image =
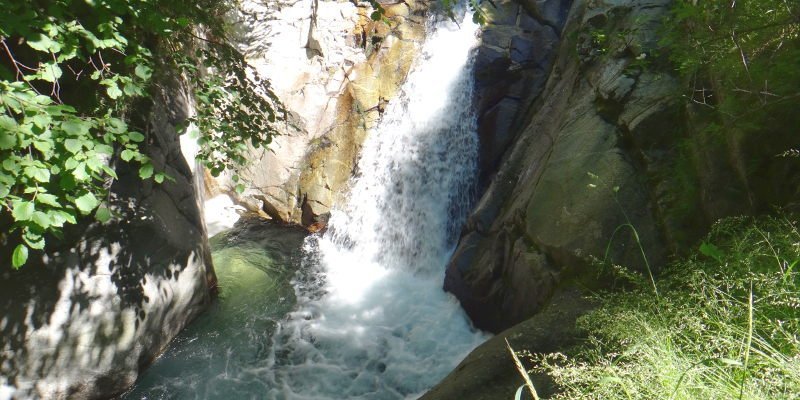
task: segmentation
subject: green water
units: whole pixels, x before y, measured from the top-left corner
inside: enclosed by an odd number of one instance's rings
[[[266,389],[262,371],[271,365],[270,337],[277,324],[295,305],[295,294],[290,281],[300,263],[302,241],[306,234],[303,230],[254,221],[243,221],[230,230],[211,238],[212,255],[220,288],[220,295],[210,308],[176,337],[166,352],[145,370],[134,387],[121,399],[257,399]]]

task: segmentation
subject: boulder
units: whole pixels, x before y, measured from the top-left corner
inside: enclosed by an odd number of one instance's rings
[[[64,239],[49,238],[45,251],[32,254],[26,266],[16,271],[5,265],[0,272],[0,327],[3,339],[0,345],[0,398],[87,399],[111,398],[134,384],[140,370],[158,356],[176,334],[209,305],[216,282],[201,212],[202,179],[196,179],[181,149],[175,126],[184,122],[190,111],[185,90],[176,83],[157,88],[151,103],[141,110],[142,126],[147,126],[145,151],[157,167],[173,178],[158,184],[151,180],[140,181],[136,166],[120,165],[117,169],[119,177],[111,187],[110,205],[121,216],[105,224],[88,220],[65,229]],[[5,243],[0,251],[0,259],[8,260],[12,245]]]
[[[529,351],[533,353],[548,353],[564,351],[581,339],[581,333],[576,326],[576,319],[592,308],[592,303],[583,298],[579,292],[572,290],[557,293],[547,307],[539,314],[496,335],[475,349],[446,377],[442,381],[419,399],[422,400],[445,400],[458,399],[481,400],[514,399],[517,388],[525,382],[516,369],[506,343],[506,340],[515,351]],[[542,374],[532,374],[531,378],[539,396],[549,398],[558,390],[550,378]],[[522,357],[523,362],[528,361]]]

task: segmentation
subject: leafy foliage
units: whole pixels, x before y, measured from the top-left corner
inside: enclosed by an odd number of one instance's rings
[[[757,221],[747,218],[735,218],[718,223],[695,257],[672,265],[658,283],[663,293],[660,299],[652,296],[652,289],[644,284],[633,291],[600,295],[601,307],[582,318],[579,323],[589,334],[589,341],[569,354],[527,355],[536,365],[535,371],[549,373],[564,390],[555,398],[572,399],[603,399],[616,398],[643,399],[793,399],[800,391],[800,301],[800,276],[796,267],[800,258],[800,233],[793,219],[770,218]]]
[[[163,182],[166,177],[141,150],[147,139],[143,126],[132,126],[135,101],[147,95],[155,71],[170,71],[185,76],[193,86],[199,106],[197,115],[191,120],[200,128],[200,158],[214,174],[243,163],[247,144],[257,147],[270,142],[282,110],[266,82],[260,80],[234,48],[225,42],[224,14],[230,11],[218,1],[158,0],[83,0],[26,1],[0,0],[0,89],[0,218],[11,219],[11,228],[0,237],[1,242],[21,241],[12,254],[12,266],[19,267],[26,262],[30,249],[44,249],[46,233],[58,235],[65,224],[75,224],[81,216],[92,214],[103,223],[113,217],[107,206],[103,206],[118,163],[137,163],[141,178]]]
[[[701,1],[681,0],[675,2],[672,14],[666,21],[662,44],[669,53],[674,66],[681,72],[686,84],[685,97],[688,101],[695,135],[690,139],[696,148],[710,143],[730,149],[732,167],[748,191],[755,194],[748,197],[764,199],[762,207],[772,204],[785,204],[796,193],[797,181],[791,181],[793,172],[798,171],[798,163],[775,157],[800,146],[796,128],[800,123],[800,115],[796,112],[800,94],[800,2],[780,0],[720,1]],[[767,175],[788,180],[781,188],[761,178]],[[778,171],[786,171],[780,178]]]
[[[800,4],[783,0],[697,2],[685,1],[676,2],[665,42],[670,48],[672,58],[681,72],[694,83],[689,98],[694,102],[715,108],[721,113],[741,123],[765,113],[778,112],[781,117],[789,117],[785,109],[796,103],[800,93],[797,85],[800,81],[800,71],[797,67],[797,61],[800,57]],[[761,126],[760,121],[751,121],[750,126]]]

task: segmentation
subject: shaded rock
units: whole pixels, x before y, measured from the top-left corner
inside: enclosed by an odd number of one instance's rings
[[[533,353],[546,353],[564,351],[577,342],[581,336],[581,332],[576,328],[576,319],[592,308],[592,304],[586,300],[576,290],[557,293],[550,304],[537,315],[495,336],[474,350],[445,378],[436,386],[422,396],[421,400],[443,400],[458,399],[481,400],[513,399],[517,388],[524,383],[506,346],[506,339],[515,351],[527,350]],[[551,379],[543,375],[532,375],[532,379],[539,395],[546,399],[554,394],[556,389]]]
[[[511,47],[510,52],[512,61],[519,64],[529,62],[533,60],[534,56],[539,49],[535,49],[534,46],[533,41],[527,38],[519,37],[513,37],[511,41]]]
[[[124,391],[135,381],[140,370],[160,354],[174,336],[208,305],[216,282],[201,214],[202,176],[195,178],[182,152],[175,126],[184,122],[190,112],[184,88],[174,84],[159,89],[151,103],[141,107],[139,126],[146,126],[147,144],[143,150],[153,161],[157,170],[163,170],[174,179],[159,183],[139,180],[137,167],[122,163],[117,169],[119,177],[111,187],[110,205],[121,217],[105,224],[87,220],[65,229],[64,240],[49,239],[45,253],[33,254],[27,266],[17,272],[4,267],[0,274],[0,327],[3,339],[0,349],[0,397],[62,399],[91,399],[112,397]],[[2,243],[0,256],[7,260],[13,244]]]
[[[445,289],[456,294],[477,327],[497,332],[530,317],[542,309],[565,282],[589,273],[592,258],[604,258],[608,247],[608,261],[643,271],[663,264],[668,252],[659,212],[654,202],[646,161],[656,156],[664,144],[655,139],[650,149],[643,153],[629,133],[629,124],[662,116],[669,107],[664,95],[675,88],[676,82],[668,77],[655,81],[627,68],[635,60],[630,52],[620,59],[612,49],[588,68],[574,57],[574,48],[563,41],[550,79],[540,95],[531,93],[521,99],[524,106],[509,106],[487,112],[503,113],[504,125],[496,126],[499,118],[484,118],[482,145],[497,154],[504,145],[491,147],[490,140],[506,141],[508,136],[516,139],[502,159],[502,164],[471,217],[446,274]],[[614,16],[604,24],[626,32],[631,25],[649,26],[647,18],[656,18],[667,9],[667,1],[653,0],[623,6],[603,5],[600,12],[584,1],[575,2],[565,35],[582,30],[593,19],[585,14]],[[517,115],[509,124],[507,115],[513,114],[514,107],[530,111],[525,117]],[[621,41],[606,43],[611,47],[632,45]],[[644,31],[635,37],[652,45]],[[643,247],[648,260],[642,258],[639,246]]]
[[[482,31],[481,41],[482,46],[488,46],[503,49],[508,49],[510,45],[512,37],[516,34],[516,27],[497,27],[489,26]]]
[[[546,25],[551,27],[557,31],[561,30],[570,8],[572,1],[548,0],[516,0],[525,12],[521,14],[520,25],[523,29],[527,29],[532,26],[532,22],[535,21],[537,25]]]
[[[519,7],[517,3],[509,1],[504,1],[500,2],[493,2],[492,6],[486,8],[487,19],[487,23],[493,25],[516,25],[519,11]]]
[[[508,148],[518,129],[512,129],[523,115],[520,105],[525,104],[539,95],[544,86],[559,39],[559,33],[564,19],[549,21],[540,16],[540,8],[545,5],[565,3],[557,0],[548,0],[531,8],[522,3],[507,0],[495,2],[496,8],[489,7],[496,21],[483,28],[481,44],[478,49],[475,64],[476,106],[478,114],[481,155],[479,188],[484,189],[488,184],[489,179],[497,170],[498,162]]]
[[[494,106],[485,112],[479,119],[479,127],[478,132],[479,138],[484,145],[480,147],[480,155],[481,165],[484,165],[486,169],[494,169],[513,138],[512,124],[518,110],[520,101],[513,98],[506,97]]]

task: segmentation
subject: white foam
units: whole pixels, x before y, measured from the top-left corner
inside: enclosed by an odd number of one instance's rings
[[[239,220],[240,216],[239,212],[244,211],[244,208],[235,204],[227,194],[220,194],[204,202],[203,208],[208,237],[212,237],[217,234],[233,227],[235,223]]]

